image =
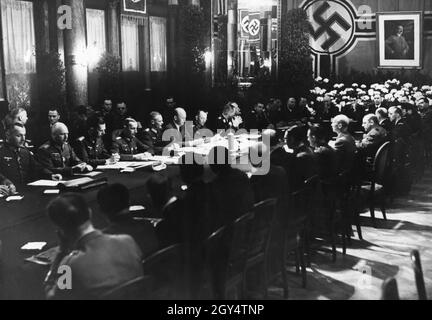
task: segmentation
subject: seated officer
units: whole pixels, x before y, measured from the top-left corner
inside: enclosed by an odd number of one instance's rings
[[[125,127],[120,135],[113,143],[112,150],[112,154],[120,154],[120,161],[142,160],[151,156],[151,147],[145,144],[138,140],[136,136],[138,129],[138,123],[132,118],[126,119],[126,123]]]
[[[99,165],[113,164],[119,161],[119,156],[115,155],[111,156],[106,149],[103,140],[106,130],[106,125],[102,117],[94,117],[89,119],[88,124],[88,129],[86,137],[82,137],[78,138],[76,149],[75,149],[78,157],[90,165],[95,169]]]
[[[162,140],[163,132],[162,128],[163,124],[163,119],[161,114],[157,112],[153,112],[150,114],[151,120],[151,126],[144,131],[142,140],[144,144],[150,147],[150,148],[155,154],[160,155],[163,153],[163,149],[166,147],[169,142],[165,142]]]
[[[24,185],[39,178],[43,175],[42,168],[39,163],[35,160],[34,154],[25,147],[26,128],[19,124],[15,124],[6,130],[6,141],[4,145],[0,150],[0,172],[15,185]]]
[[[51,140],[40,147],[38,151],[38,160],[45,170],[49,171],[51,173],[67,176],[71,176],[75,173],[79,173],[92,171],[93,168],[80,160],[76,155],[74,151],[68,142],[69,131],[65,124],[58,122],[51,127]]]

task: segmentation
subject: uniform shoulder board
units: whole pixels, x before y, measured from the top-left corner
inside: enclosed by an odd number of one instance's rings
[[[34,156],[34,153],[31,151],[29,151],[30,155]]]
[[[116,137],[116,141],[118,141],[122,139],[121,137]]]
[[[45,150],[49,148],[50,146],[50,144],[48,143],[43,144],[40,148],[40,149],[44,149]]]
[[[86,137],[82,136],[77,139],[77,140],[81,142],[85,140],[85,138]]]
[[[146,128],[148,129],[145,129],[145,132],[150,132],[150,128]]]

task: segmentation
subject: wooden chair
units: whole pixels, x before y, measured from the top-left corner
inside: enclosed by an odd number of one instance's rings
[[[230,292],[234,290],[237,298],[244,295],[244,273],[246,264],[251,226],[255,214],[252,212],[245,214],[239,218],[231,225],[227,229],[219,244],[218,248],[213,248],[213,255],[211,258],[212,264],[212,276],[214,288],[214,295],[216,299],[227,299]]]
[[[397,282],[395,278],[392,277],[387,279],[383,282],[382,289],[382,295],[381,300],[400,300]]]
[[[146,300],[150,298],[150,294],[152,285],[152,281],[151,277],[147,276],[143,276],[132,280],[113,289],[101,296],[99,300]]]
[[[264,298],[267,299],[268,279],[269,270],[268,272],[269,263],[268,259],[270,242],[275,216],[277,200],[275,199],[269,199],[259,203],[254,206],[254,217],[251,223],[249,246],[245,267],[243,285],[244,283],[244,294],[247,294],[247,282],[246,280],[248,271],[257,265],[261,265],[262,267]]]
[[[292,193],[289,200],[289,210],[287,213],[286,221],[284,221],[283,242],[281,261],[281,269],[284,293],[284,298],[288,298],[289,293],[286,266],[287,254],[292,252],[295,256],[296,269],[296,273],[302,272],[302,285],[305,289],[307,281],[307,274],[304,254],[307,253],[308,260],[310,257],[310,252],[309,239],[311,236],[311,220],[313,216],[315,203],[314,198],[318,181],[318,176],[314,176],[304,182],[303,187]]]
[[[185,246],[182,244],[176,244],[163,249],[146,258],[143,262],[144,275],[151,275],[154,279],[154,288],[153,288],[155,300],[162,299],[189,299],[190,295],[190,290],[189,286],[190,282],[190,277],[189,270],[190,270],[188,253]]]
[[[375,205],[378,191],[380,194],[380,207],[384,220],[387,220],[386,213],[386,197],[388,190],[391,165],[390,146],[390,141],[381,146],[376,154],[370,179],[367,184],[362,186],[362,190],[367,193],[371,217],[374,225],[376,225],[375,214]]]
[[[417,250],[413,250],[410,255],[415,276],[416,285],[419,298],[419,300],[427,300],[427,296],[426,292],[425,285],[422,268],[419,251]]]

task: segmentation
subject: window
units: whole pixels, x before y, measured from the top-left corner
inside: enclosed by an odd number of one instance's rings
[[[139,71],[139,33],[139,21],[132,17],[122,16],[121,23],[122,52],[122,67],[123,71]]]
[[[33,14],[33,3],[28,1],[6,0],[1,0],[2,20],[4,57],[5,71],[6,75],[13,74],[30,74],[36,72],[35,45],[35,38]]]
[[[106,40],[105,17],[105,12],[102,10],[90,9],[86,9],[87,35],[87,51],[89,71],[93,71],[97,66],[102,55],[106,50]]]
[[[150,17],[150,43],[151,71],[162,72],[167,70],[167,57],[166,34],[166,19],[158,17]]]

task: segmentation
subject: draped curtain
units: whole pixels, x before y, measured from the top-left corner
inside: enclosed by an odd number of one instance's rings
[[[87,43],[88,61],[89,71],[92,71],[96,68],[103,53],[106,52],[106,40],[105,17],[105,13],[103,10],[91,9],[86,9],[87,35]]]
[[[162,72],[167,71],[167,55],[166,32],[166,19],[159,17],[150,17],[150,34],[151,66],[151,71]]]
[[[133,17],[126,16],[122,16],[121,23],[122,52],[122,67],[123,71],[139,71],[139,30],[138,26],[143,23],[141,20]]]
[[[30,74],[36,72],[35,45],[35,35],[33,15],[33,3],[28,1],[6,0],[1,0],[2,21],[3,35],[4,61],[6,75],[11,74]]]

